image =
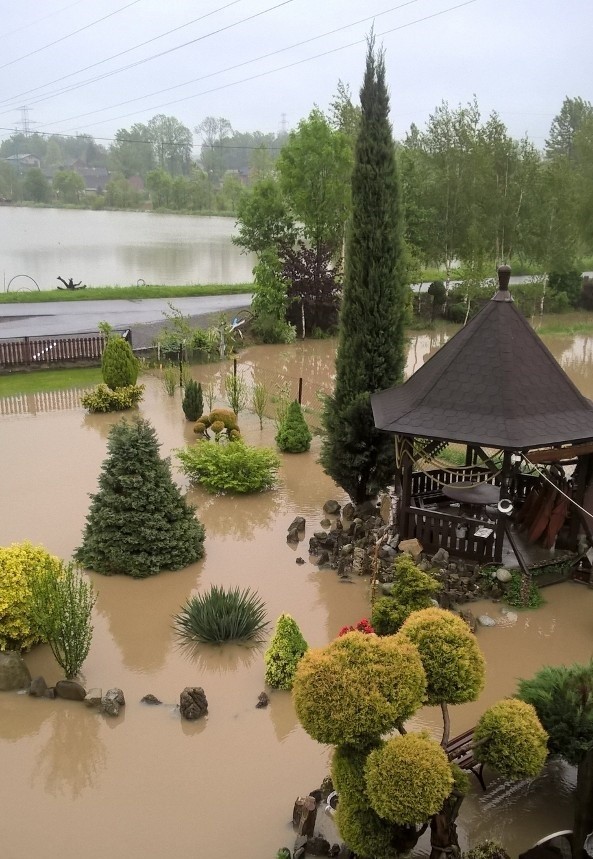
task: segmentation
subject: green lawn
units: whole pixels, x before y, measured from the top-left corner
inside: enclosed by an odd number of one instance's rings
[[[102,382],[101,367],[86,368],[52,370],[23,373],[14,373],[6,375],[0,375],[0,397],[72,388],[81,387],[91,387]]]
[[[38,303],[62,301],[81,301],[113,299],[128,300],[146,298],[162,298],[171,299],[181,297],[193,297],[229,294],[245,294],[253,291],[253,283],[243,283],[241,284],[223,284],[176,286],[154,285],[123,287],[91,287],[81,290],[54,290],[11,292],[0,293],[0,303]]]

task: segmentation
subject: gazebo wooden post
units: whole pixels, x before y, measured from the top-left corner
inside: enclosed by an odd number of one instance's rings
[[[503,454],[503,460],[500,478],[500,500],[509,499],[511,494],[512,466],[512,452],[506,449]],[[506,531],[504,514],[499,514],[496,525],[495,548],[494,559],[496,563],[501,563],[505,536]]]
[[[399,532],[401,538],[408,538],[408,520],[412,494],[412,480],[414,464],[413,459],[413,437],[403,437],[401,444],[401,494],[399,524]]]
[[[573,494],[573,500],[581,507],[583,506],[586,488],[590,479],[593,461],[592,454],[588,454],[578,457],[575,473],[576,482]],[[570,527],[568,541],[568,548],[572,551],[577,551],[578,543],[578,536],[582,521],[582,514],[573,509],[570,521]]]
[[[474,464],[473,459],[474,461],[474,451],[471,445],[467,444],[466,449],[465,466],[470,466]]]

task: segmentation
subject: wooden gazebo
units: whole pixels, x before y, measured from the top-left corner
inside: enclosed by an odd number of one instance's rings
[[[565,522],[558,524],[558,542],[575,552],[581,528],[591,543],[591,518],[580,510],[593,474],[593,405],[578,390],[514,304],[509,289],[510,267],[499,267],[499,289],[490,302],[404,384],[373,394],[371,400],[376,428],[395,435],[399,531],[401,539],[416,537],[427,550],[443,547],[455,555],[484,562],[501,562],[505,533],[510,533],[502,508],[519,516],[534,504],[534,497],[556,481],[561,499],[568,495],[577,505],[564,501]],[[451,442],[465,445],[465,467],[434,466],[434,456]]]

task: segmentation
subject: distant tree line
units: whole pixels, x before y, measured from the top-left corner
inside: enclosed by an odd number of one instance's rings
[[[150,200],[154,208],[185,212],[220,211],[239,214],[239,245],[256,253],[268,279],[287,278],[296,294],[287,297],[294,314],[303,309],[306,292],[339,288],[345,226],[350,216],[350,174],[360,112],[342,82],[326,113],[317,108],[289,134],[238,133],[224,117],[207,116],[193,129],[201,138],[200,151],[194,151],[192,131],[174,117],[161,115],[119,130],[108,148],[87,135],[69,136],[15,133],[0,144],[0,198],[12,201],[62,202],[113,208],[138,208]],[[395,144],[402,181],[409,283],[419,278],[421,268],[440,267],[444,282],[461,269],[466,306],[485,274],[491,274],[500,262],[531,264],[558,277],[551,283],[574,305],[580,288],[574,278],[583,258],[593,254],[593,105],[581,98],[566,98],[552,123],[544,151],[539,151],[528,139],[514,140],[496,112],[483,120],[476,100],[453,109],[445,102],[435,109],[422,130],[413,124],[401,142]],[[72,164],[76,162],[110,171],[104,191],[89,198]],[[19,171],[8,158],[21,154],[39,158],[41,168]]]

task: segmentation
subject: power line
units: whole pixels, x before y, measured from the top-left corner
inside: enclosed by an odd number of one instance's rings
[[[174,28],[125,50],[92,64],[65,75],[41,85],[20,93],[12,97],[0,100],[0,104],[4,104],[19,99],[24,95],[28,95],[74,76],[82,73],[140,48],[200,21],[243,1],[244,0],[232,0],[232,1],[206,14],[187,22],[187,23]],[[54,93],[51,93],[38,100],[43,100],[46,98],[53,97]],[[86,85],[82,82],[80,86]],[[61,90],[56,93],[60,94]]]
[[[42,17],[21,26],[11,31],[0,33],[0,39],[4,39],[32,26],[34,26],[50,18],[54,17],[58,14],[84,2],[84,0],[74,0],[76,1]]]
[[[267,53],[254,58],[196,78],[159,90],[102,108],[69,117],[59,122],[68,122],[91,116],[104,111],[120,107],[177,89],[245,66],[296,48],[337,33],[370,20],[374,20],[382,16],[416,3],[421,0],[406,0],[406,2],[342,26],[282,48]],[[31,102],[35,104],[45,99],[41,98]],[[0,112],[0,115],[10,112],[9,110]]]
[[[107,78],[136,67],[201,41],[214,35],[217,35],[242,24],[260,17],[270,12],[294,2],[294,0],[281,0],[283,1],[273,6],[203,35],[182,44],[142,59],[123,67],[102,74],[95,77],[63,89],[51,95],[60,95],[77,89],[90,83],[94,83]],[[34,99],[29,102],[35,104],[41,101],[45,100],[43,96],[38,99]],[[140,0],[135,0],[135,2],[140,2]],[[3,111],[4,114],[9,111]]]
[[[105,122],[112,122],[142,113],[163,108],[226,89],[283,71],[326,56],[357,46],[366,42],[366,38],[309,57],[226,84],[179,99],[142,109],[144,110],[108,118]],[[472,4],[479,0],[465,0],[463,2],[407,23],[399,25],[377,34],[378,38],[443,15]],[[48,123],[54,125],[69,121],[69,119]],[[92,124],[88,127],[105,124],[101,121]]]
[[[142,1],[143,0],[134,0],[124,6],[119,8],[105,16],[90,23],[76,30],[26,54],[0,66],[0,69],[3,69],[66,40],[71,37],[100,23],[112,17],[122,11]]]

